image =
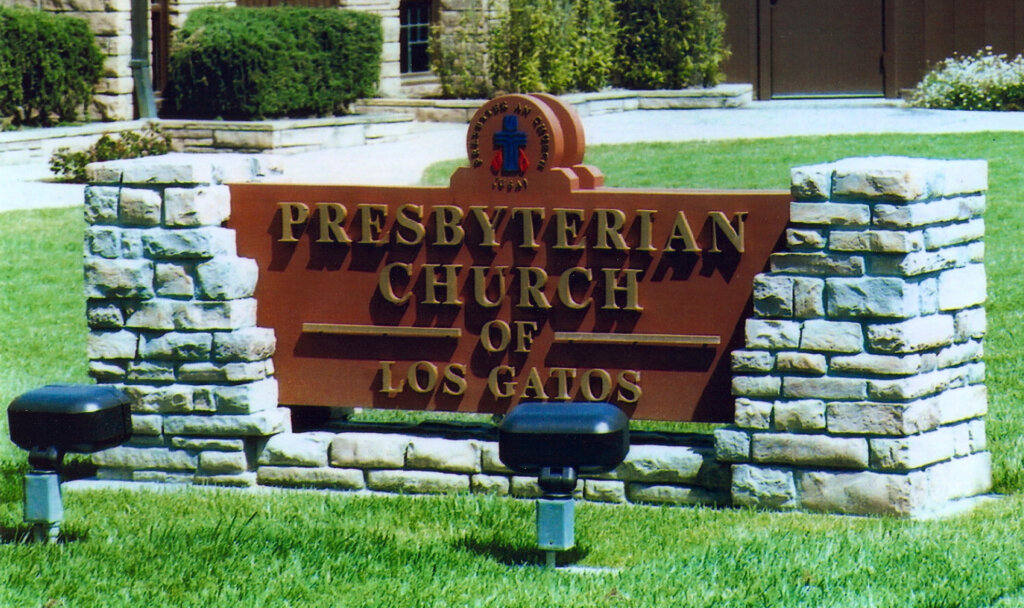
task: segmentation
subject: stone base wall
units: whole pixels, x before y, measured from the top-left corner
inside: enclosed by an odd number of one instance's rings
[[[497,443],[492,441],[451,439],[394,434],[311,432],[275,435],[263,447],[257,460],[256,482],[261,485],[407,493],[475,492],[530,498],[542,495],[535,477],[516,475],[500,463]],[[728,505],[729,469],[716,461],[711,447],[633,445],[623,464],[610,474],[580,479],[575,492],[578,498],[597,502],[690,505]]]
[[[937,161],[901,158],[867,158],[794,169],[788,251],[772,255],[770,271],[756,277],[753,304],[756,317],[746,322],[746,349],[733,352],[733,391],[736,396],[735,428],[716,432],[718,458],[733,463],[732,496],[736,505],[865,514],[922,515],[948,506],[951,501],[985,493],[991,486],[991,456],[986,450],[984,417],[987,405],[983,356],[986,288],[983,235],[987,169],[984,161]]]
[[[219,428],[217,436],[174,435],[181,432],[180,416],[135,416],[135,421],[150,425],[137,430],[131,444],[102,452],[94,457],[101,479],[321,489],[412,494],[471,492],[531,499],[542,495],[535,477],[516,475],[499,462],[497,442],[469,439],[449,439],[398,434],[326,431],[298,433],[281,432],[265,440],[250,442],[234,434],[237,429]],[[625,462],[610,474],[581,478],[575,492],[576,498],[595,502],[721,506],[729,504],[729,466],[718,463],[710,447],[633,445]]]

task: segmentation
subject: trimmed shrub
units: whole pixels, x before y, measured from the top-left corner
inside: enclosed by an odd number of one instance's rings
[[[382,38],[381,24],[378,16],[360,12],[282,7],[240,8],[204,8],[193,11],[179,34],[169,59],[169,87],[167,103],[172,114],[197,118],[245,119],[290,116],[329,115],[341,112],[354,100],[374,94],[379,79]]]
[[[91,101],[94,88],[102,73],[103,57],[88,26],[84,20],[20,8],[0,8],[0,116],[7,117],[16,125],[34,124],[46,126],[56,121],[75,121],[79,115],[79,110]]]
[[[108,134],[102,136],[90,147],[86,150],[73,151],[65,147],[58,149],[51,157],[49,164],[51,172],[58,176],[59,181],[81,183],[86,181],[85,167],[90,163],[167,154],[170,148],[170,139],[157,128],[147,124],[140,132],[128,131],[115,137]]]
[[[725,19],[719,0],[616,0],[620,28],[616,64],[618,68],[614,80],[617,85],[635,89],[671,89],[717,85],[724,78],[719,66],[729,55],[724,39]]]
[[[574,61],[574,68],[572,88],[579,91],[595,91],[609,86],[615,64],[615,52],[619,31],[619,23],[613,0],[575,0],[575,23],[577,35],[572,39],[572,54]]]
[[[931,69],[915,87],[907,100],[910,106],[940,109],[971,110],[996,110],[1017,111],[1024,110],[1024,57],[1019,55],[1010,60],[1005,54],[994,55],[990,46],[971,56],[956,56],[944,60]]]

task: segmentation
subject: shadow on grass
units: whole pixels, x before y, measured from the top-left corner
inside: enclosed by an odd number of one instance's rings
[[[15,526],[0,526],[0,544],[28,545],[32,544],[36,544],[33,538],[33,527],[27,523]],[[70,530],[62,529],[57,540],[57,544],[65,544],[73,542],[83,541],[87,539],[87,535],[74,530]]]
[[[471,552],[494,560],[507,566],[540,566],[545,564],[545,552],[537,547],[510,543],[497,539],[484,539],[465,537],[453,543],[453,547],[459,550]],[[585,558],[590,551],[584,547],[576,547],[567,551],[556,552],[556,563],[560,566],[575,563]]]

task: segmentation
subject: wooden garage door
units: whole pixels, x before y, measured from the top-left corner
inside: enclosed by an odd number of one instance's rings
[[[860,96],[883,96],[885,83],[882,62],[884,48],[883,17],[883,0],[768,0],[770,87],[773,98],[841,95]]]

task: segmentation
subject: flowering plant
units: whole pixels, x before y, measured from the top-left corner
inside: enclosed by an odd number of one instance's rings
[[[910,106],[940,109],[971,110],[993,110],[1016,111],[1024,110],[1024,58],[1020,55],[1010,59],[1004,54],[993,54],[991,47],[987,47],[970,56],[955,56],[944,60],[931,69],[911,92],[908,101]]]

